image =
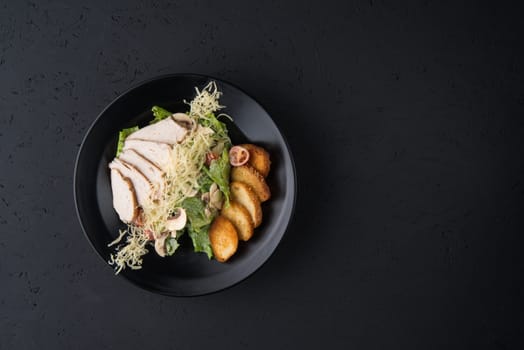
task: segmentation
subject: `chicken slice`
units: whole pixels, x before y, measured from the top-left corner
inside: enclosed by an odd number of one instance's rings
[[[188,132],[188,130],[175,121],[172,117],[169,117],[160,121],[140,129],[127,137],[128,140],[143,140],[159,142],[170,144],[172,145],[180,142],[184,139]]]
[[[134,221],[138,213],[138,205],[133,185],[129,179],[123,176],[119,170],[113,168],[111,171],[111,183],[113,199],[113,206],[122,221],[126,223]]]
[[[142,140],[126,139],[123,149],[125,150],[132,149],[151,162],[164,172],[168,169],[168,166],[171,161],[171,154],[172,146],[168,144],[151,141]]]
[[[159,195],[163,192],[165,185],[164,181],[164,177],[165,173],[158,167],[134,149],[126,149],[120,154],[119,158],[126,163],[132,165],[148,178],[149,181],[153,186],[155,190]]]
[[[109,165],[110,169],[115,169],[119,171],[122,175],[130,180],[133,185],[135,192],[137,201],[139,205],[143,207],[148,205],[153,197],[153,188],[150,182],[137,168],[118,159],[114,159]]]

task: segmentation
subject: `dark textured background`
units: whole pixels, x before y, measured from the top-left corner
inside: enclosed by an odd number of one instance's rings
[[[305,3],[301,2],[194,1],[178,2],[101,1],[82,5],[63,2],[0,1],[0,349],[68,349],[175,348],[180,349],[221,348],[279,349],[327,347],[361,349],[521,349],[524,345],[523,262],[524,194],[524,63],[521,8],[448,2],[371,1]],[[289,140],[298,167],[299,197],[295,218],[279,248],[265,266],[244,283],[214,295],[186,299],[164,297],[143,291],[112,275],[84,238],[74,211],[72,184],[74,160],[82,137],[98,113],[118,94],[144,79],[173,72],[195,72],[223,78],[243,87],[266,107]]]

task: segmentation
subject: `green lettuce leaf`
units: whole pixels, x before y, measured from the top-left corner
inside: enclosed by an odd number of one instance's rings
[[[229,141],[228,131],[225,123],[219,121],[217,117],[212,113],[210,113],[204,117],[199,119],[199,121],[202,126],[211,128],[216,134],[218,139],[225,140]]]
[[[221,156],[217,159],[212,161],[208,170],[204,166],[204,170],[209,177],[217,184],[220,190],[223,194],[225,198],[226,205],[229,205],[229,198],[230,194],[229,183],[230,171],[231,167],[229,161],[229,152],[227,148],[222,151]]]
[[[117,148],[116,156],[120,156],[118,155],[122,152],[124,145],[125,139],[132,133],[139,130],[139,126],[135,126],[133,127],[121,130],[119,133]]]
[[[173,255],[176,250],[179,246],[179,244],[176,238],[170,237],[171,238],[167,238],[165,243],[166,251],[167,255],[169,256]]]
[[[204,193],[209,192],[210,188],[213,183],[213,180],[212,180],[206,172],[202,173],[198,180],[198,183],[200,192]]]
[[[151,110],[152,110],[154,117],[154,119],[149,123],[152,124],[153,124],[168,117],[172,115],[173,113],[170,112],[161,107],[157,106],[153,106]]]
[[[209,226],[214,218],[210,217],[207,217],[205,213],[205,204],[201,199],[194,197],[184,199],[181,205],[185,210],[189,223],[187,226],[187,231],[192,240],[195,253],[196,252],[205,252],[210,260],[213,256],[208,234]]]
[[[199,229],[195,229],[190,225],[188,228],[188,233],[192,240],[195,253],[196,252],[205,252],[210,260],[213,256],[213,254],[210,241],[208,232],[209,230],[209,225],[202,227]]]
[[[210,224],[213,218],[208,218],[205,213],[205,206],[204,202],[200,199],[196,197],[185,198],[181,205],[185,209],[188,220],[190,224],[194,229],[198,229],[205,226]]]

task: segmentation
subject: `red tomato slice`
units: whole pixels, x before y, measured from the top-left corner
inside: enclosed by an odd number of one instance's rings
[[[208,152],[206,155],[205,165],[209,166],[213,160],[218,159],[218,156],[212,152]]]
[[[230,163],[233,166],[239,166],[243,165],[247,163],[249,159],[249,152],[244,148],[240,146],[234,146],[230,149],[229,153],[229,157]]]

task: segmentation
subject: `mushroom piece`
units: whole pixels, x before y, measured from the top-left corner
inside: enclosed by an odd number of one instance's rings
[[[219,142],[210,150],[214,153],[219,155],[223,152],[225,145],[223,141]]]
[[[167,219],[166,225],[166,229],[173,232],[179,230],[183,229],[185,226],[187,221],[187,217],[186,212],[183,208],[176,208],[173,215]]]
[[[160,256],[163,257],[167,256],[166,255],[166,250],[165,243],[166,239],[169,235],[167,232],[163,232],[155,241],[154,245],[156,253]]]
[[[210,199],[210,192],[206,192],[201,195],[201,200],[207,205],[209,203]]]
[[[183,127],[189,131],[193,131],[196,127],[196,124],[194,120],[186,114],[184,113],[176,113],[172,115],[173,120]]]
[[[210,195],[209,202],[210,207],[215,208],[220,210],[222,208],[223,202],[223,198],[222,193],[219,189],[217,184],[213,183],[210,188],[209,197]]]

